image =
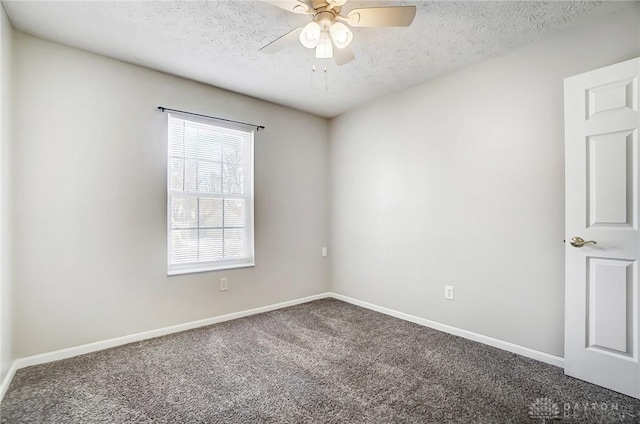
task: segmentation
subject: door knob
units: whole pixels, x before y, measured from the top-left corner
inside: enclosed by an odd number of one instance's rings
[[[583,246],[588,243],[597,244],[596,241],[585,241],[583,238],[579,237],[573,237],[572,239],[571,237],[570,244],[574,247],[579,248]]]

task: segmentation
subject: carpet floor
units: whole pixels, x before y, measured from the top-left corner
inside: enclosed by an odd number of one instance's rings
[[[640,423],[640,401],[566,376],[556,367],[332,299],[325,299],[271,312],[127,345],[68,359],[18,370],[1,404],[1,423],[178,423],[535,423],[550,422],[601,423]]]

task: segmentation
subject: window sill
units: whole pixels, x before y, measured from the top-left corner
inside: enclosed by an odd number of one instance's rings
[[[218,265],[206,267],[201,267],[195,268],[191,267],[187,268],[187,267],[179,269],[171,269],[167,271],[167,276],[174,276],[188,274],[208,272],[217,271],[221,271],[234,269],[243,268],[255,267],[255,263],[244,263],[240,264],[232,264]]]

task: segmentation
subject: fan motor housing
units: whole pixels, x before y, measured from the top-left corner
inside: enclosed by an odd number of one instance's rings
[[[323,0],[314,0],[310,1],[312,9],[316,12],[316,15],[323,12],[328,12],[333,14],[334,16],[340,14],[342,7],[340,6],[331,6],[327,1]]]

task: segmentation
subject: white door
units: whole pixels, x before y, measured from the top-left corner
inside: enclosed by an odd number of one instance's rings
[[[640,157],[638,139],[640,121],[638,88],[640,68],[640,58],[565,79],[565,158],[566,218],[565,345],[565,374],[635,397],[640,398],[639,338],[640,334],[639,317],[638,262],[640,258],[639,206]]]

